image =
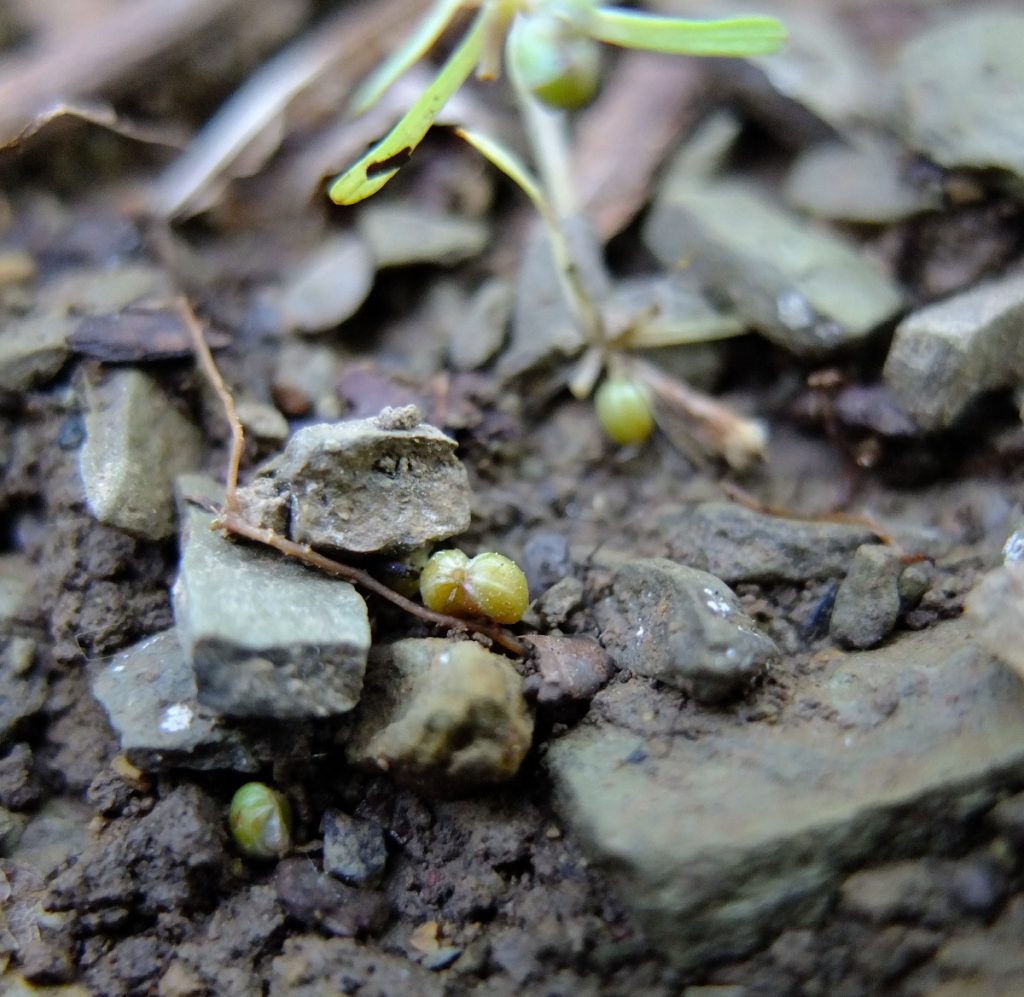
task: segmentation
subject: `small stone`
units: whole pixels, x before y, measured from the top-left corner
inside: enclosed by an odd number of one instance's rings
[[[901,604],[899,581],[903,565],[898,554],[890,548],[879,544],[868,544],[859,547],[855,553],[848,573],[839,588],[830,623],[830,632],[834,639],[848,647],[863,649],[876,646],[891,632],[899,615]]]
[[[1024,338],[1019,334],[1024,318],[1024,272],[986,283],[915,312],[898,325],[884,368],[884,378],[900,407],[924,430],[937,430],[951,425],[975,398],[984,392],[1024,384]]]
[[[740,694],[779,656],[778,648],[742,610],[735,595],[719,578],[660,557],[629,562],[613,575],[610,596],[596,606],[601,641],[618,666],[679,688],[701,703],[716,703]]]
[[[451,265],[477,256],[485,249],[490,239],[490,230],[484,222],[452,214],[434,214],[417,205],[375,201],[362,208],[359,218],[359,228],[379,268],[417,264]]]
[[[42,790],[37,777],[34,772],[33,755],[31,748],[25,743],[19,743],[12,746],[0,760],[0,806],[13,810],[22,810],[29,809],[37,803],[42,795]]]
[[[372,766],[388,773],[395,781],[432,795],[451,796],[514,777],[530,746],[533,724],[524,699],[520,679],[510,662],[470,641],[455,642],[441,639],[408,639],[389,646],[370,670],[357,730],[348,752],[353,763]]]
[[[74,326],[74,319],[57,314],[28,316],[6,322],[0,337],[0,391],[23,392],[51,380],[62,368],[70,355],[67,340]]]
[[[938,163],[946,167],[1001,168],[1024,178],[1024,107],[1019,97],[1024,89],[1024,68],[1019,55],[1024,46],[1024,17],[1017,11],[972,11],[922,32],[902,51],[897,70],[904,125],[908,141]]]
[[[373,256],[364,239],[354,234],[346,233],[329,238],[303,261],[286,279],[278,301],[282,323],[287,327],[305,332],[317,332],[338,326],[356,312],[371,290],[376,268]]]
[[[1024,792],[1020,792],[999,801],[989,813],[989,819],[999,831],[1009,839],[1019,850],[1024,851]]]
[[[195,676],[180,644],[176,631],[171,629],[141,642],[121,653],[96,673],[92,683],[93,693],[105,709],[120,740],[122,750],[130,763],[145,771],[180,767],[192,769],[230,769],[247,772],[257,771],[258,765],[239,733],[225,729],[198,701]]]
[[[421,423],[390,428],[387,416],[383,424],[376,418],[304,427],[293,435],[281,457],[274,462],[267,474],[290,503],[289,534],[292,540],[319,548],[362,553],[403,552],[462,533],[469,527],[471,495],[466,470],[455,455],[456,443],[435,427]],[[252,485],[240,490],[241,501],[246,502],[252,489],[266,485]]]
[[[423,960],[423,966],[427,969],[433,971],[440,971],[451,967],[460,957],[463,949],[449,946],[439,947],[435,952],[426,956]]]
[[[920,561],[907,565],[901,572],[898,585],[901,607],[901,612],[916,608],[919,603],[934,581],[935,573],[934,565],[928,561]]]
[[[77,799],[62,797],[50,797],[31,817],[23,829],[17,843],[8,856],[12,861],[29,866],[46,876],[65,864],[71,856],[81,854],[90,838],[89,826],[95,815],[93,808]]]
[[[112,371],[101,384],[87,388],[86,440],[80,451],[80,470],[89,508],[99,521],[147,539],[164,539],[175,531],[173,483],[176,476],[200,466],[203,442],[197,429],[153,380],[134,368]]]
[[[193,508],[186,517],[179,574],[173,588],[174,612],[182,645],[195,670],[199,701],[217,713],[236,716],[323,717],[348,712],[359,701],[370,638],[366,605],[351,585],[316,573],[277,554],[234,543],[211,531],[212,516]]]
[[[383,877],[387,860],[387,848],[383,832],[377,825],[365,820],[356,819],[336,810],[327,810],[324,814],[321,829],[324,839],[324,870],[351,886],[375,886]]]
[[[897,313],[903,300],[899,286],[838,235],[810,227],[805,220],[792,215],[752,187],[735,181],[695,182],[675,185],[654,206],[643,234],[648,247],[667,266],[676,267],[685,259],[708,289],[722,296],[744,319],[777,344],[800,355],[815,356],[858,342]]]
[[[523,546],[523,552],[520,564],[527,577],[530,592],[544,591],[572,573],[572,566],[568,541],[564,534],[552,532],[541,532],[530,537]]]
[[[734,503],[708,502],[691,509],[673,510],[663,517],[662,525],[672,559],[700,568],[729,583],[795,581],[842,577],[846,572],[855,549],[877,539],[870,529],[853,525],[784,518],[754,511]]]
[[[55,279],[45,284],[39,291],[40,306],[61,314],[90,315],[115,313],[143,299],[152,298],[166,299],[174,296],[176,291],[168,269],[142,264],[129,264],[114,268],[104,267],[82,267],[66,271]]]
[[[35,640],[23,637],[9,637],[4,641],[0,640],[0,744],[8,743],[19,734],[44,707],[47,699],[47,683],[45,677],[33,671],[36,648]]]
[[[347,886],[318,871],[309,859],[295,858],[279,862],[276,871],[275,882],[280,900],[288,914],[305,925],[339,937],[361,937],[379,932],[386,925],[389,915],[388,903],[384,895]]]
[[[582,606],[584,598],[584,585],[580,580],[572,576],[568,576],[555,583],[538,598],[535,609],[543,622],[545,629],[563,626],[570,614]]]
[[[451,329],[448,351],[451,363],[458,370],[476,370],[486,365],[497,353],[504,341],[514,302],[514,290],[507,282],[497,277],[486,282],[473,294],[465,314]]]
[[[607,683],[615,669],[606,650],[592,637],[580,635],[560,637],[535,634],[523,639],[534,649],[537,672],[524,681],[524,692],[528,698],[536,700],[538,706],[558,713],[568,707],[571,715],[571,707],[589,704],[594,695]]]
[[[1008,562],[985,575],[968,595],[965,607],[966,615],[976,626],[978,643],[1010,667],[1024,680],[1024,646],[1020,640],[1024,630],[1024,559]]]
[[[257,439],[282,444],[287,438],[289,431],[288,422],[278,409],[269,404],[253,401],[241,401],[236,406],[236,413],[247,435],[251,435]]]
[[[36,579],[38,571],[29,559],[19,554],[1,554],[0,559],[0,629],[7,633],[14,624],[31,620],[28,605],[28,598]]]

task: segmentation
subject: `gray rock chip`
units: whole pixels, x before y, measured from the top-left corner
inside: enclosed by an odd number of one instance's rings
[[[1015,782],[1024,762],[1024,685],[979,649],[969,626],[955,620],[916,634],[904,635],[882,650],[847,654],[844,665],[879,697],[895,703],[887,716],[864,726],[837,726],[826,709],[808,716],[805,697],[815,695],[816,677],[776,723],[730,724],[692,740],[681,736],[648,742],[630,700],[609,711],[615,697],[629,697],[629,684],[615,683],[601,692],[589,715],[596,719],[550,744],[546,760],[554,780],[558,810],[638,915],[650,939],[675,963],[687,968],[739,957],[765,944],[785,925],[811,927],[833,901],[844,872],[878,861],[878,853],[898,841],[906,857],[924,853],[948,837],[952,825],[991,806]],[[620,715],[619,725],[599,718]],[[642,689],[632,693],[642,703]]]
[[[318,929],[326,934],[343,937],[363,936],[378,933],[386,924],[390,913],[386,897],[382,894],[346,886],[327,875],[320,873],[307,858],[285,859],[277,865],[275,883],[280,901],[289,915],[309,927]]]
[[[903,51],[898,68],[904,124],[908,140],[940,164],[953,167],[1002,168],[1024,178],[1024,103],[1020,100],[1024,87],[1024,63],[1019,56],[1024,46],[1024,16],[1010,11],[987,10],[974,12],[940,24],[916,37]]]
[[[989,282],[913,313],[899,324],[884,367],[884,378],[900,406],[922,429],[935,430],[951,425],[973,399],[985,391],[1024,384],[1024,336],[1020,335],[1024,319],[1024,272]]]
[[[682,690],[700,702],[715,703],[741,694],[778,656],[778,648],[742,610],[733,592],[718,578],[660,557],[633,561],[620,568],[612,578],[610,596],[595,607],[601,641],[617,665]]]
[[[662,525],[671,558],[709,572],[729,583],[795,581],[841,577],[845,575],[854,551],[862,545],[875,541],[875,535],[867,528],[853,525],[782,518],[757,512],[735,503],[708,502],[691,509],[674,510],[663,516]]]
[[[354,764],[378,768],[400,783],[434,796],[454,796],[478,787],[507,780],[516,773],[530,746],[534,724],[524,700],[521,679],[508,660],[471,641],[450,641],[442,639],[408,639],[382,649],[370,672],[357,726],[348,754]]]
[[[482,221],[453,214],[433,214],[414,204],[380,201],[375,201],[361,208],[358,226],[378,267],[388,267],[423,263],[449,265],[477,256],[485,249],[490,239],[490,228]]]
[[[227,729],[198,702],[195,676],[180,644],[176,631],[172,629],[142,641],[118,655],[94,675],[92,685],[93,693],[105,709],[120,740],[122,751],[132,764],[145,771],[179,767],[191,769],[231,769],[247,772],[257,771],[258,765],[239,733]]]
[[[192,509],[186,518],[178,577],[173,588],[174,613],[182,645],[195,670],[199,701],[217,713],[236,716],[323,717],[351,711],[359,700],[370,639],[366,605],[351,585],[326,577],[272,553],[231,542],[210,530],[212,516]]]
[[[324,840],[323,853],[324,871],[353,886],[374,886],[382,879],[387,861],[387,849],[383,831],[375,823],[351,817],[337,810],[327,810],[324,814],[321,827]]]
[[[45,677],[33,668],[36,652],[36,641],[27,637],[12,636],[0,641],[0,744],[8,743],[26,723],[43,709],[47,698],[47,683]]]
[[[70,355],[67,339],[75,325],[73,318],[56,314],[30,316],[8,321],[0,334],[0,391],[23,392],[52,379],[61,369]]]
[[[19,623],[29,622],[32,618],[32,611],[28,603],[30,594],[38,573],[37,569],[29,559],[19,554],[2,554],[0,558],[0,633],[7,633]]]
[[[1024,645],[1021,640],[1024,629],[1024,560],[1008,560],[1005,564],[986,574],[970,593],[966,602],[966,612],[976,625],[980,644],[1012,668],[1024,681]]]
[[[903,568],[900,556],[891,548],[878,544],[867,544],[858,548],[854,555],[849,571],[839,588],[830,623],[830,632],[835,640],[847,647],[864,649],[878,645],[893,630],[901,608],[900,579]]]
[[[176,476],[199,467],[202,453],[200,433],[156,383],[137,369],[113,370],[101,384],[87,387],[86,440],[80,451],[80,471],[89,508],[99,521],[147,539],[164,539],[174,532],[173,482]]]
[[[473,370],[483,367],[496,355],[504,340],[514,301],[514,290],[507,282],[499,278],[492,278],[483,284],[474,294],[465,313],[451,329],[448,351],[450,362],[457,370]]]
[[[289,534],[292,540],[321,548],[363,553],[406,551],[465,532],[469,525],[471,495],[466,470],[455,455],[456,443],[436,428],[421,422],[414,406],[396,410],[386,410],[376,418],[304,427],[292,436],[283,454],[269,470],[279,494],[287,497],[289,510]],[[242,502],[247,503],[265,483],[240,490]]]
[[[891,279],[839,236],[816,228],[776,204],[752,186],[736,181],[678,182],[657,201],[643,232],[647,245],[666,266],[675,267],[686,259],[706,286],[729,302],[740,317],[778,344],[800,355],[818,355],[859,341],[898,312],[903,296]]]
[[[289,328],[305,332],[317,332],[335,327],[353,315],[366,298],[373,284],[376,269],[373,256],[363,239],[354,234],[339,234],[327,240],[311,254],[287,278],[278,298],[278,306],[283,323]]]

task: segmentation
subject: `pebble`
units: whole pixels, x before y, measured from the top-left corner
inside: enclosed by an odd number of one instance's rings
[[[845,575],[855,550],[876,540],[871,530],[857,525],[785,518],[758,512],[735,503],[715,501],[671,510],[662,517],[662,529],[670,555],[673,559],[707,571],[728,583],[796,581],[841,577]]]
[[[74,327],[74,319],[53,313],[44,315],[33,315],[6,321],[0,336],[0,390],[19,394],[52,380],[60,371],[71,354],[67,341]]]
[[[387,849],[384,834],[380,827],[368,821],[351,817],[339,811],[330,809],[324,812],[321,828],[324,840],[323,851],[324,871],[353,886],[375,886],[383,877],[387,861]]]
[[[104,708],[119,738],[122,751],[130,763],[147,772],[172,768],[205,769],[229,769],[246,772],[256,772],[258,765],[240,733],[225,728],[198,702],[195,676],[182,648],[175,630],[171,629],[144,640],[119,654],[94,674],[92,681],[93,694]]]
[[[902,52],[897,68],[903,126],[909,143],[946,167],[1000,168],[1024,178],[1024,103],[1020,98],[1024,88],[1024,64],[1019,57],[1024,45],[1024,17],[1018,11],[975,10],[953,19],[946,19],[918,35]]]
[[[1024,680],[1024,644],[1020,641],[1024,630],[1024,560],[1009,561],[985,575],[968,595],[965,606],[966,615],[976,626],[978,643],[1005,663]]]
[[[647,246],[667,267],[677,268],[681,261],[690,261],[693,271],[709,290],[726,300],[740,317],[777,344],[799,355],[818,356],[856,343],[897,314],[902,304],[902,290],[879,268],[866,259],[857,248],[834,233],[812,227],[750,185],[734,180],[703,181],[685,180],[663,191],[650,214],[643,233]]]
[[[408,639],[384,648],[368,674],[367,688],[348,756],[353,763],[382,770],[397,782],[432,796],[455,796],[485,785],[506,781],[516,774],[531,744],[533,722],[524,699],[521,679],[508,660],[472,642],[437,639]]]
[[[1024,273],[1018,272],[1000,279],[983,283],[965,292],[914,312],[898,325],[884,368],[884,378],[900,407],[924,430],[937,430],[952,425],[969,404],[983,392],[1024,384],[1024,339],[1019,332],[1024,319]]]
[[[273,527],[282,518],[281,503],[285,500],[290,539],[319,548],[360,553],[403,552],[460,534],[469,527],[471,494],[466,470],[455,454],[456,442],[431,425],[420,422],[419,412],[411,407],[385,411],[375,418],[307,426],[293,434],[282,455],[271,464],[265,475],[239,491],[241,501],[250,508],[257,521]],[[394,413],[406,413],[396,421]],[[267,477],[274,483],[268,491]]]
[[[492,278],[480,286],[470,300],[466,312],[451,328],[447,355],[455,369],[464,371],[482,368],[494,358],[504,341],[514,302],[514,290],[509,283],[499,278]]]
[[[344,233],[328,238],[287,276],[279,294],[277,303],[282,323],[288,328],[304,332],[318,332],[336,327],[354,314],[366,299],[372,287],[376,270],[374,258],[364,239],[353,233]]]
[[[373,259],[379,268],[417,264],[451,265],[477,256],[486,248],[490,240],[490,228],[482,221],[453,214],[432,213],[415,204],[392,201],[375,201],[361,208],[358,221],[359,229]]]
[[[537,672],[526,679],[523,686],[525,695],[554,716],[579,712],[573,707],[586,706],[611,677],[615,670],[608,653],[595,638],[583,635],[567,636],[551,636],[535,634],[523,639],[534,649]]]
[[[276,869],[275,883],[280,900],[288,915],[308,927],[317,929],[327,934],[340,937],[354,937],[377,933],[386,925],[389,915],[388,903],[383,894],[346,886],[329,876],[319,872],[309,859],[295,858],[279,862]]]
[[[185,516],[179,572],[172,591],[175,620],[182,646],[195,671],[199,701],[220,715],[303,718],[334,716],[351,710],[359,700],[370,641],[366,604],[350,584],[314,572],[275,553],[229,541],[211,530],[212,516],[193,508]]]
[[[903,568],[900,556],[891,548],[878,544],[864,544],[854,554],[848,573],[840,585],[831,618],[830,631],[833,638],[843,646],[860,649],[873,647],[882,642],[894,628],[901,609],[900,578]]]
[[[600,640],[618,666],[676,687],[701,703],[717,703],[742,694],[779,656],[778,648],[742,610],[734,593],[717,577],[661,557],[631,561],[619,569],[612,578],[609,597],[596,605],[595,613],[600,629]]]
[[[86,386],[86,439],[80,451],[79,467],[89,509],[99,521],[146,539],[165,539],[173,534],[175,526],[173,483],[176,476],[199,467],[202,457],[202,441],[198,430],[154,380],[134,368],[113,370],[99,383]]]

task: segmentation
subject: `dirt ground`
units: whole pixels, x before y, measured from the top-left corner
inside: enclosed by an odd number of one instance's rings
[[[496,273],[514,285],[531,215],[520,194],[445,134],[429,139],[392,197],[487,225],[486,248],[443,261],[381,267],[350,316],[312,332],[286,326],[286,278],[331,236],[354,231],[350,213],[327,205],[321,182],[359,135],[333,141],[322,94],[290,119],[275,154],[210,196],[210,208],[190,219],[152,217],[156,183],[177,154],[133,135],[139,124],[189,135],[276,50],[353,6],[295,2],[242,17],[230,2],[205,40],[186,33],[82,95],[109,99],[123,117],[114,131],[71,115],[44,124],[3,153],[0,307],[7,327],[32,319],[71,330],[52,362],[0,389],[0,543],[3,640],[0,861],[2,992],[79,995],[418,994],[740,997],[744,995],[1005,994],[1024,973],[1018,947],[1024,922],[1024,767],[1008,763],[958,791],[956,810],[908,803],[905,838],[880,841],[841,868],[813,905],[791,905],[749,944],[731,938],[698,961],[677,958],[636,904],[628,875],[581,824],[551,747],[578,731],[630,730],[646,747],[738,743],[751,731],[850,730],[827,684],[847,660],[828,625],[843,573],[730,582],[745,613],[780,648],[779,660],[731,702],[708,706],[661,682],[622,668],[583,702],[537,703],[533,748],[512,781],[453,800],[430,799],[347,765],[338,721],[238,721],[256,759],[255,771],[131,766],[91,685],[111,656],[171,626],[178,535],[151,539],[99,521],[87,501],[80,464],[91,392],[112,370],[141,369],[202,436],[200,469],[223,480],[228,430],[170,304],[184,294],[209,331],[216,358],[235,397],[296,427],[417,402],[426,419],[455,437],[473,489],[472,526],[457,542],[467,550],[500,550],[522,563],[538,604],[516,632],[598,636],[616,569],[630,559],[660,557],[696,564],[687,518],[703,503],[726,502],[812,524],[859,524],[890,539],[902,566],[920,565],[923,583],[884,638],[887,646],[959,619],[969,589],[1000,560],[1002,543],[1021,525],[1022,427],[1011,390],[980,393],[962,417],[937,432],[890,430],[875,395],[898,316],[1010,270],[1021,260],[1024,205],[998,174],[949,170],[907,154],[941,191],[939,206],[880,224],[833,224],[900,283],[906,304],[871,334],[825,356],[799,356],[753,331],[715,346],[708,365],[690,360],[694,383],[770,428],[766,460],[739,474],[713,455],[683,452],[661,431],[643,446],[619,448],[603,436],[589,400],[574,400],[564,386],[569,361],[544,361],[510,374],[500,344],[480,364],[453,366],[449,336],[481,283]],[[728,99],[702,96],[701,108],[740,107],[745,129],[730,162],[776,194],[792,157],[833,126],[797,100],[784,105],[735,82]],[[256,776],[286,791],[295,813],[294,851],[277,862],[243,860],[230,840],[225,815],[235,788]],[[376,824],[385,834],[388,863],[379,883],[355,888],[322,874],[322,815],[330,809]],[[864,44],[887,52],[919,30],[939,5],[848,3],[842,24]],[[649,273],[659,265],[641,236],[659,171],[606,245],[616,275]],[[23,3],[3,5],[7,56],[33,31],[60,45],[58,5],[45,4],[30,24]],[[374,644],[438,633],[425,623],[370,599]],[[253,421],[242,476],[281,448],[282,435]],[[508,106],[476,88],[467,109],[515,135]],[[155,332],[126,307],[139,297],[167,321]],[[579,581],[568,600],[543,595],[566,577]],[[672,149],[689,136],[695,113],[675,121]],[[119,3],[96,0],[78,16],[102,18]],[[851,710],[895,711],[876,700]],[[734,806],[731,782],[717,789]]]

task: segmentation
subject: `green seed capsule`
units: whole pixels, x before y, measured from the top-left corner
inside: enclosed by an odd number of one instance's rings
[[[229,823],[233,839],[241,852],[248,857],[258,859],[280,858],[290,850],[292,821],[291,807],[285,796],[262,783],[250,782],[239,788],[232,798],[229,813]]]
[[[552,106],[567,110],[575,110],[589,103],[596,94],[600,79],[600,51],[598,43],[581,31],[570,17],[541,12],[517,17],[509,34],[507,45],[507,57],[525,87],[538,99]]]
[[[421,596],[427,608],[462,618],[486,617],[503,624],[519,622],[529,605],[528,587],[525,575],[514,561],[496,552],[487,552],[470,559],[461,550],[446,550],[434,554],[421,574],[420,583]]]
[[[596,391],[594,399],[595,408],[600,424],[607,435],[617,444],[626,445],[642,443],[652,434],[654,422],[647,396],[641,387],[629,379],[612,377],[605,380]]]

